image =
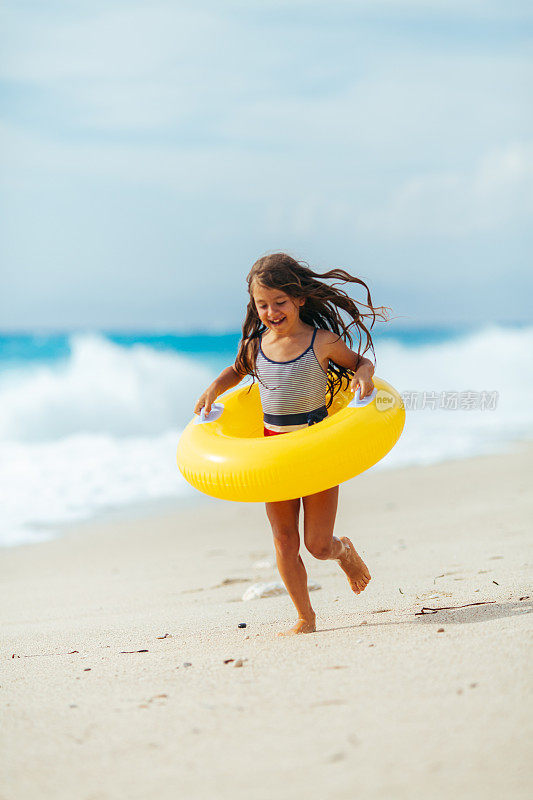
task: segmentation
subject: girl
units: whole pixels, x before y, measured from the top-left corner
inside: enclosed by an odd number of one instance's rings
[[[203,407],[208,414],[217,396],[237,385],[247,373],[258,379],[264,419],[264,436],[280,435],[318,423],[326,417],[334,395],[349,384],[354,393],[359,386],[361,399],[372,392],[374,367],[371,361],[361,356],[362,332],[365,336],[364,351],[374,350],[370,333],[362,319],[371,318],[370,329],[378,316],[386,320],[386,308],[373,306],[369,290],[364,282],[337,268],[320,275],[283,252],[260,257],[247,276],[249,300],[238,352],[234,365],[225,369],[200,397],[193,411],[198,415]],[[298,614],[297,624],[287,633],[310,633],[316,630],[316,618],[310,602],[305,568],[300,555],[299,519],[300,501],[304,511],[304,540],[306,548],[316,559],[335,559],[347,576],[352,590],[357,594],[363,591],[371,577],[366,566],[347,537],[336,538],[333,533],[337,507],[339,486],[318,493],[285,501],[266,503],[266,512],[272,528],[278,569]],[[335,279],[360,285],[366,289],[367,303],[359,303],[367,309],[363,314],[346,292],[323,283],[324,279]],[[343,340],[353,341],[349,330],[354,325],[358,336],[357,352],[349,348]],[[347,326],[340,315],[340,309],[352,319]],[[330,388],[330,400],[326,407],[326,390]]]

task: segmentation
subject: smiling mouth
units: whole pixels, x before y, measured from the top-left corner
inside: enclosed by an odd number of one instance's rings
[[[274,321],[275,320],[269,320],[270,324],[275,325],[281,324],[285,319],[286,318],[282,318],[282,319]]]

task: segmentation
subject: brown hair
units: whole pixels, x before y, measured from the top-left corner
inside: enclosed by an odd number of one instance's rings
[[[361,280],[340,269],[333,269],[323,274],[312,271],[305,262],[299,262],[285,253],[276,253],[262,257],[255,262],[247,277],[249,300],[245,319],[242,328],[242,337],[235,363],[235,370],[243,376],[249,374],[260,380],[255,368],[255,363],[261,338],[267,327],[259,320],[253,296],[253,286],[255,282],[267,288],[278,289],[295,298],[306,298],[299,310],[300,319],[307,324],[334,332],[347,341],[352,350],[353,340],[349,329],[355,326],[358,342],[357,352],[360,357],[369,350],[375,353],[370,330],[378,317],[387,321],[389,308],[383,307],[374,307],[368,286]],[[330,361],[328,375],[328,388],[330,392],[329,408],[335,394],[343,388],[347,388],[353,372]],[[357,305],[346,292],[324,283],[324,279],[337,279],[342,283],[356,283],[366,290],[366,303],[358,301]],[[352,319],[347,325],[339,312],[343,311]],[[364,335],[364,348],[361,353],[362,335]],[[361,312],[358,306],[362,306],[368,310]],[[367,319],[371,321],[369,327],[364,323]]]

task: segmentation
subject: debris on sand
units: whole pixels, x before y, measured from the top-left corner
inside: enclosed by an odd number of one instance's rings
[[[270,561],[266,560],[259,560],[255,562],[254,562],[252,566],[255,569],[261,570],[272,569],[273,565]]]
[[[422,607],[421,611],[415,613],[415,615],[433,614],[443,610],[448,610],[464,608],[473,606],[477,606],[487,604],[494,603],[497,601],[481,601],[479,602],[469,603],[467,604],[455,606],[433,608],[429,607]]]
[[[272,582],[262,583],[256,583],[247,588],[242,597],[243,602],[257,599],[277,596],[280,595],[287,594],[287,590],[281,581],[273,581]],[[308,582],[308,590],[313,591],[321,589],[321,585],[315,582]]]

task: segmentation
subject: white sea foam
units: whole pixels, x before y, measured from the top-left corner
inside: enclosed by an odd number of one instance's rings
[[[73,336],[71,343],[71,357],[63,362],[8,370],[0,379],[0,544],[6,545],[51,538],[50,526],[90,517],[98,511],[160,498],[180,497],[194,493],[177,469],[175,459],[176,447],[181,430],[191,417],[195,400],[215,376],[201,363],[174,353],[156,351],[146,346],[120,347],[97,335]]]
[[[195,400],[215,375],[198,359],[141,345],[125,348],[97,335],[72,336],[70,357],[59,363],[10,368],[0,378],[0,544],[12,544],[51,537],[50,525],[87,518],[101,510],[158,498],[194,496],[196,492],[184,482],[174,462],[178,435],[191,417]],[[496,451],[509,443],[533,436],[533,375],[529,366],[533,349],[533,328],[519,330],[492,327],[456,340],[424,346],[406,346],[390,340],[377,344],[377,372],[401,392],[497,391],[499,396],[495,410],[408,410],[405,431],[396,447],[375,469],[412,464],[424,464]]]
[[[50,538],[54,534],[50,527],[61,523],[86,519],[101,511],[160,498],[177,498],[192,494],[193,490],[182,478],[175,464],[176,446],[180,431],[176,429],[153,437],[113,437],[106,434],[73,434],[55,441],[28,443],[3,442],[0,469],[1,544],[7,545]]]
[[[421,409],[407,409],[405,430],[396,447],[373,469],[383,469],[411,464],[427,464],[504,450],[511,442],[533,438],[533,375],[530,367],[533,348],[533,328],[511,329],[493,326],[452,341],[424,346],[406,347],[394,342],[383,343],[379,346],[376,374],[382,376],[402,393],[417,392],[417,406],[427,406]],[[439,408],[441,393],[466,392],[478,394],[497,392],[495,409],[449,410]],[[431,392],[436,397],[435,408],[431,409]]]
[[[117,437],[146,435],[151,436],[179,426],[190,417],[193,404],[198,395],[214,377],[210,370],[197,361],[172,352],[162,352],[140,344],[125,349],[96,334],[74,335],[71,339],[71,357],[66,361],[8,370],[0,379],[0,439],[32,442],[55,440],[76,433],[106,433]]]

